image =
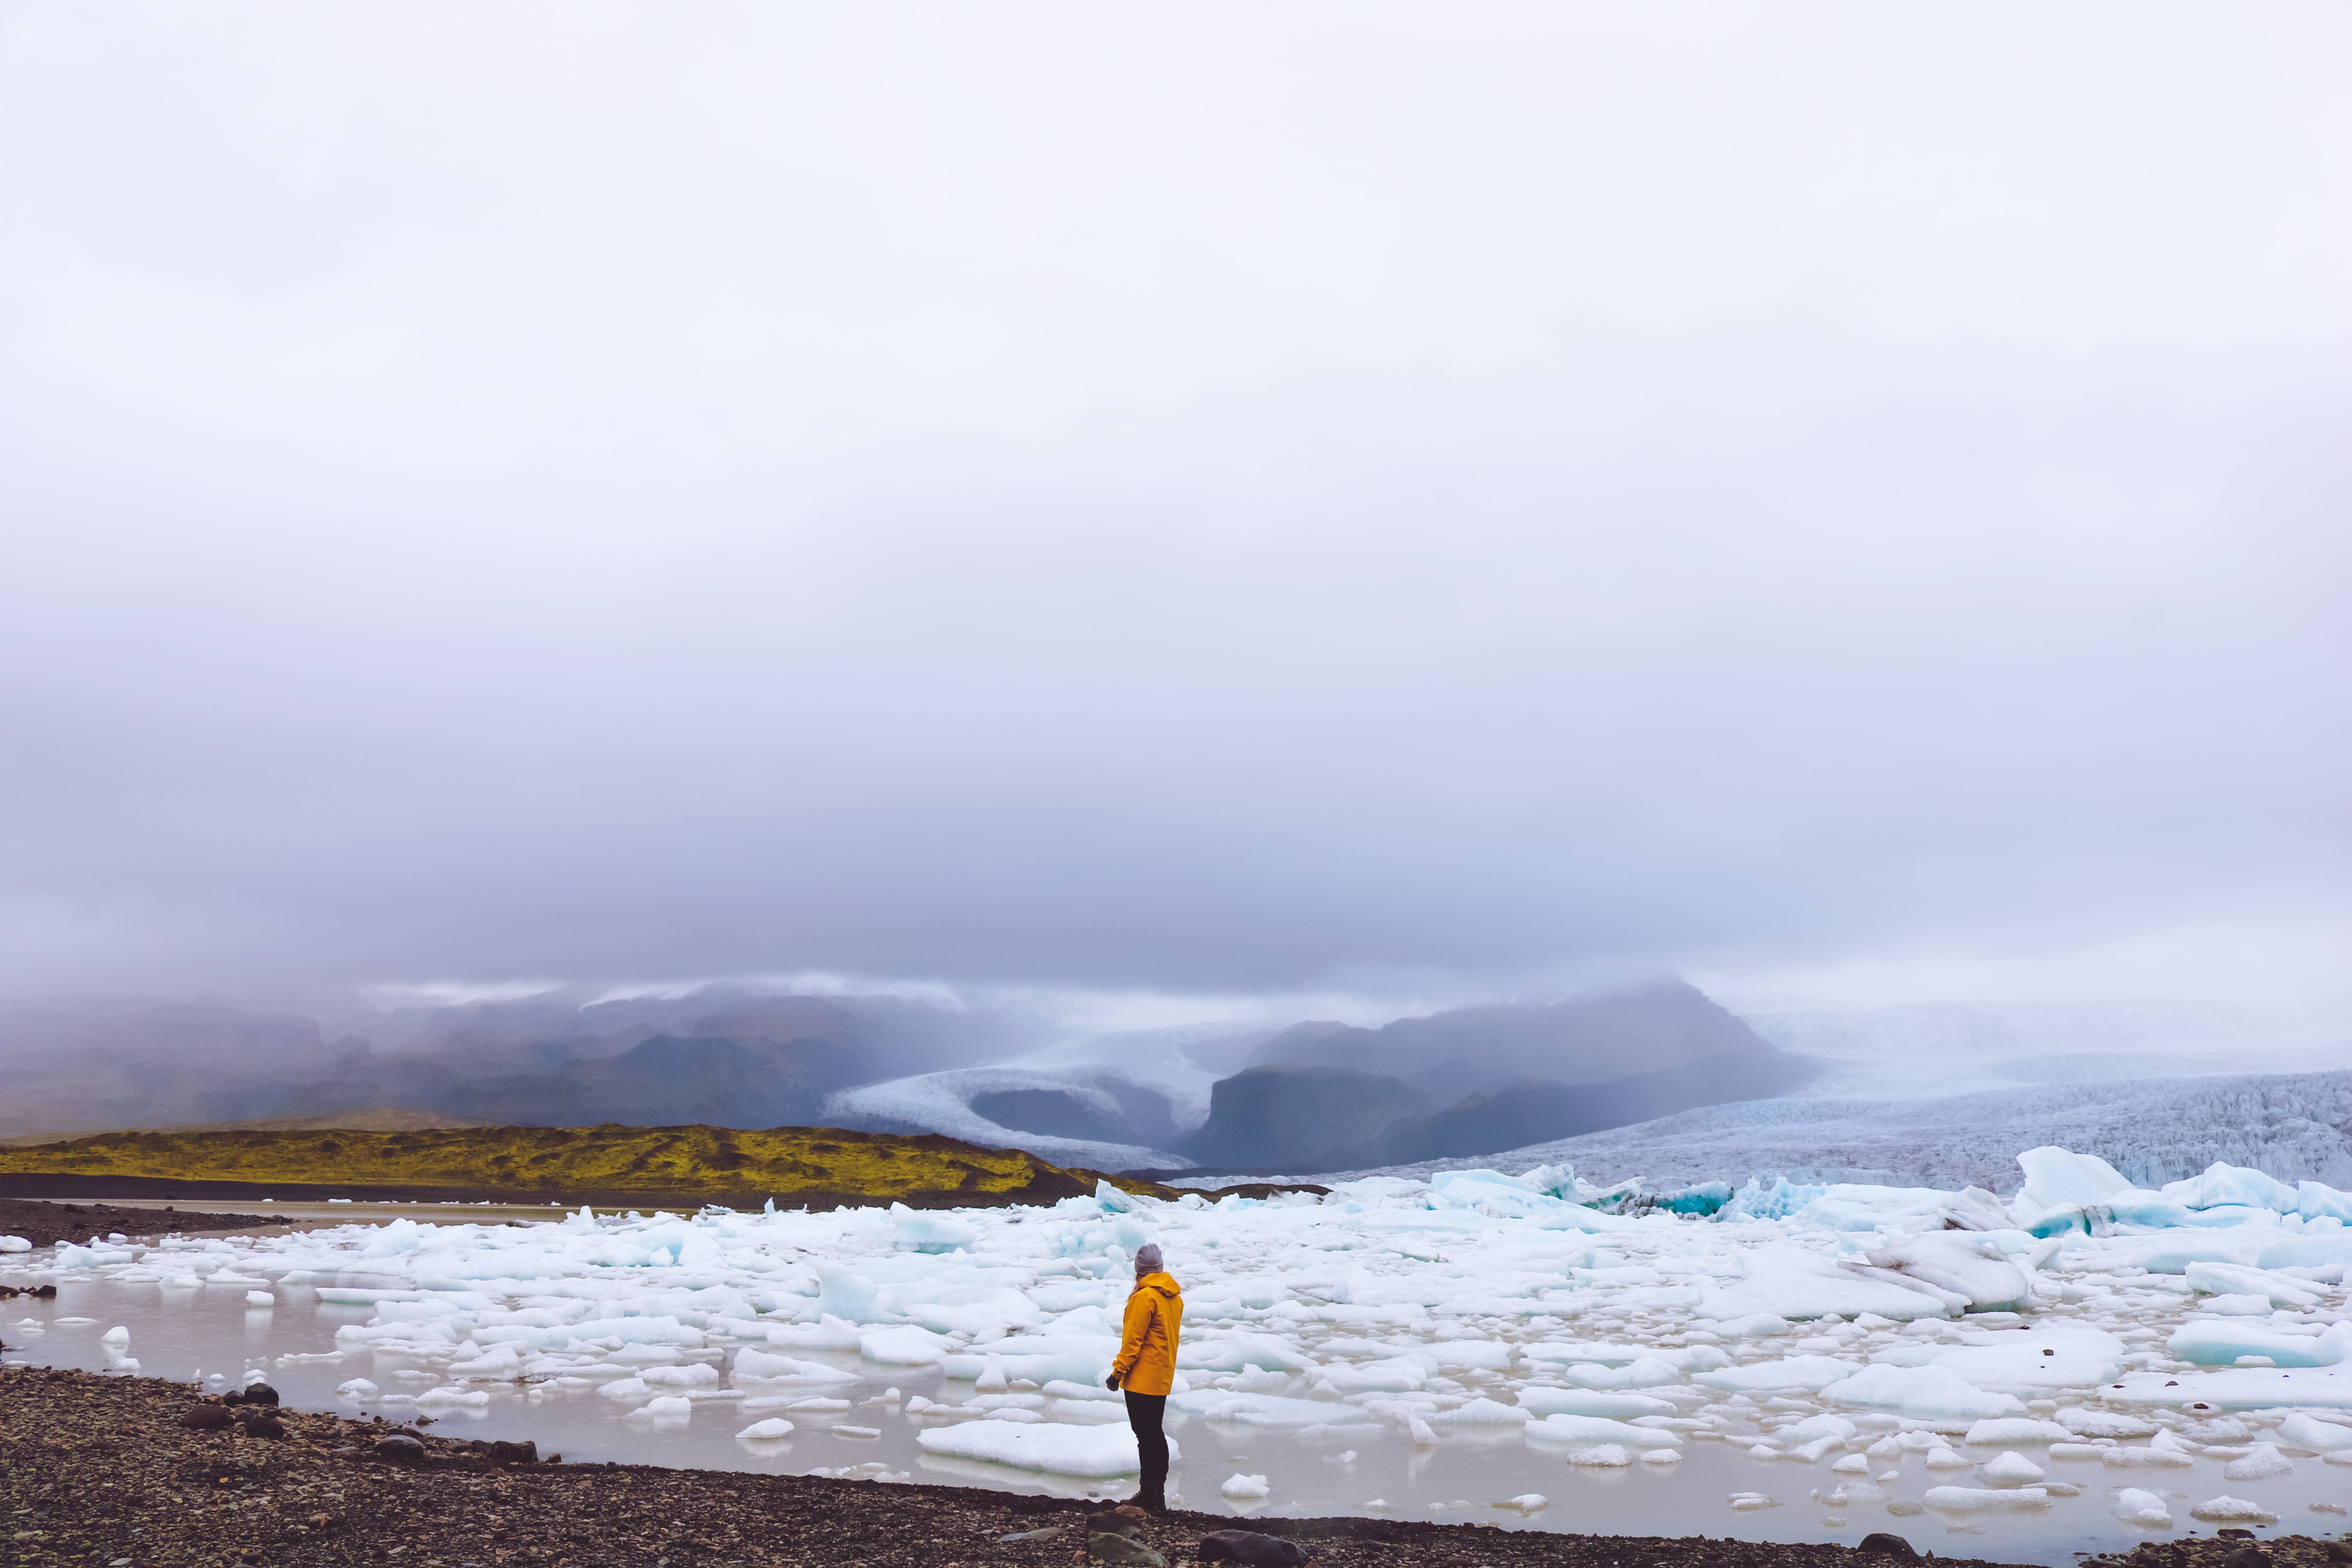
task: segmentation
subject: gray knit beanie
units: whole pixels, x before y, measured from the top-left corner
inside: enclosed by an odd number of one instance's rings
[[[1134,1263],[1138,1275],[1160,1271],[1163,1264],[1161,1250],[1156,1243],[1146,1242],[1135,1253]]]

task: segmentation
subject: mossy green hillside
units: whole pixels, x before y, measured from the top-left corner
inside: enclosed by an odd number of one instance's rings
[[[550,1198],[566,1195],[627,1194],[712,1200],[763,1194],[784,1204],[803,1196],[823,1201],[1034,1203],[1094,1190],[1098,1173],[1066,1170],[1024,1151],[984,1149],[937,1135],[902,1136],[808,1127],[742,1130],[698,1125],[650,1128],[607,1124],[584,1128],[499,1127],[377,1131],[338,1130],[114,1132],[0,1151],[0,1175],[34,1176],[432,1190]],[[1149,1184],[1119,1182],[1129,1190],[1159,1192]]]

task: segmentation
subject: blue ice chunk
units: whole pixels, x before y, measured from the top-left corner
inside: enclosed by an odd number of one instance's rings
[[[819,1310],[854,1323],[871,1323],[885,1321],[888,1315],[881,1308],[874,1281],[835,1264],[819,1263],[814,1267],[821,1285]]]
[[[2199,1176],[2165,1184],[2160,1194],[2191,1209],[2207,1210],[2230,1205],[2282,1212],[2296,1212],[2300,1200],[2296,1189],[2258,1170],[2216,1162]]]
[[[2306,1219],[2330,1217],[2352,1224],[2352,1194],[2318,1182],[2306,1180],[2300,1183],[2296,1190],[2296,1210]]]

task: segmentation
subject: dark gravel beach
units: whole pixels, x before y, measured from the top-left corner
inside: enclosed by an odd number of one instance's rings
[[[182,1232],[247,1230],[283,1223],[267,1215],[174,1211],[169,1207],[121,1207],[96,1202],[55,1203],[0,1197],[0,1235],[23,1237],[38,1248],[62,1240],[77,1243],[115,1233],[136,1237]]]
[[[476,1568],[539,1563],[649,1568],[743,1564],[1066,1565],[1092,1560],[1151,1563],[1141,1544],[1171,1564],[1198,1559],[1201,1539],[1238,1521],[1187,1511],[1136,1524],[1126,1546],[1092,1538],[1103,1505],[960,1488],[551,1462],[496,1463],[484,1446],[422,1433],[415,1458],[381,1460],[373,1450],[393,1426],[320,1414],[274,1412],[282,1437],[189,1428],[182,1417],[202,1402],[186,1384],[33,1367],[0,1369],[1,1557],[23,1565],[391,1563],[402,1568]],[[1321,1568],[1415,1568],[1419,1565],[1745,1568],[1838,1568],[1891,1561],[1834,1546],[1589,1536],[1342,1517],[1254,1522],[1299,1542]],[[2272,1542],[2273,1561],[2284,1568],[2318,1568],[2321,1550]],[[2162,1560],[2163,1568],[2204,1568],[2196,1548]]]

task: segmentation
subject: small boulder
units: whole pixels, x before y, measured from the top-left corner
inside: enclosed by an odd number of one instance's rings
[[[1310,1557],[1306,1549],[1294,1541],[1253,1531],[1226,1529],[1202,1537],[1196,1552],[1202,1563],[1232,1562],[1244,1568],[1303,1568]]]
[[[254,1383],[243,1390],[240,1398],[243,1404],[276,1406],[281,1402],[278,1392],[267,1383]]]
[[[276,1415],[263,1409],[240,1417],[243,1436],[259,1438],[282,1439],[287,1436],[287,1428]]]
[[[401,1433],[394,1433],[379,1438],[373,1446],[375,1458],[394,1463],[421,1464],[426,1456],[423,1443],[414,1436]]]
[[[519,1443],[504,1440],[494,1440],[488,1446],[488,1458],[493,1464],[536,1463],[538,1457],[534,1439]]]
[[[179,1420],[180,1426],[198,1430],[225,1430],[234,1423],[229,1410],[220,1405],[205,1403],[194,1405],[184,1412]]]
[[[1916,1561],[1918,1553],[1904,1537],[1888,1532],[1874,1532],[1865,1536],[1859,1544],[1858,1550],[1864,1552],[1894,1556],[1903,1560]]]
[[[1165,1559],[1147,1542],[1124,1532],[1089,1532],[1087,1542],[1087,1554],[1096,1562],[1136,1565],[1139,1568],[1165,1568]]]
[[[1064,1527],[1058,1524],[1034,1530],[1011,1533],[999,1538],[999,1543],[1014,1543],[1052,1539],[1060,1535]]]
[[[2258,1543],[2247,1542],[2233,1546],[2223,1558],[2224,1568],[2270,1568],[2272,1559]]]

